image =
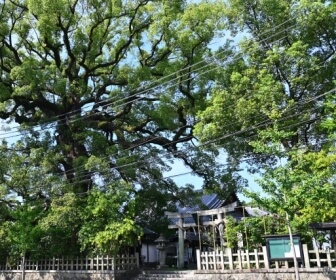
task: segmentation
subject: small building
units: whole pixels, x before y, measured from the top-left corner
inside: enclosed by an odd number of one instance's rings
[[[145,227],[143,229],[143,235],[141,238],[141,245],[140,249],[141,263],[149,267],[153,266],[153,267],[157,265],[158,261],[158,253],[155,241],[158,238],[159,234]]]
[[[210,251],[216,248],[225,248],[224,232],[225,228],[225,219],[229,216],[233,217],[235,220],[240,221],[249,216],[259,216],[268,215],[268,213],[257,208],[246,207],[242,205],[235,192],[223,199],[217,194],[204,194],[199,190],[200,197],[194,205],[188,205],[176,204],[177,212],[173,213],[169,212],[165,213],[170,222],[168,228],[173,230],[171,236],[167,236],[168,242],[165,249],[167,265],[181,267],[182,265],[182,258],[178,257],[183,254],[183,265],[190,264],[196,264],[196,250],[201,248],[204,251]],[[154,265],[159,263],[159,252],[156,247],[155,240],[159,235],[150,230],[145,227],[142,239],[141,253],[145,265]]]
[[[235,220],[240,221],[246,217],[253,216],[267,215],[268,213],[256,208],[246,207],[242,206],[235,192],[223,199],[217,194],[204,194],[200,193],[200,199],[201,203],[187,206],[178,204],[176,213],[166,212],[166,216],[170,219],[170,223],[168,227],[171,229],[175,229],[175,233],[171,236],[169,245],[167,249],[167,261],[173,265],[182,266],[182,258],[179,258],[179,255],[184,254],[184,260],[188,260],[189,263],[196,263],[196,250],[200,249],[204,251],[214,250],[216,248],[225,248],[224,232],[225,228],[225,219],[229,216],[233,217]]]

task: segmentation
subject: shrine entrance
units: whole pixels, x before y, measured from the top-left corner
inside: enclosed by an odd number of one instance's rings
[[[202,228],[208,226],[212,226],[213,232],[214,237],[215,235],[215,227],[217,227],[219,232],[220,246],[224,249],[224,235],[223,235],[225,224],[225,218],[228,213],[234,212],[237,203],[232,203],[232,204],[216,209],[196,211],[191,213],[187,213],[165,212],[165,216],[174,221],[175,222],[167,227],[170,229],[178,229],[178,237],[177,260],[177,265],[179,269],[185,268],[185,234],[186,230],[192,228],[198,237],[199,249],[202,250],[202,234],[203,236]],[[215,237],[213,241],[215,243],[215,242]],[[214,243],[213,246],[215,247]]]

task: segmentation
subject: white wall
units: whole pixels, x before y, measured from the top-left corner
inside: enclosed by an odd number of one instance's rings
[[[146,256],[145,261],[144,259],[145,264],[147,262],[158,262],[158,251],[155,244],[150,244],[142,243],[141,254],[142,256]],[[147,245],[148,247],[148,251],[147,250]],[[148,253],[148,257],[147,255],[147,251]]]

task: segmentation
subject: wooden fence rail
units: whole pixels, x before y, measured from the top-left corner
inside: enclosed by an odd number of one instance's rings
[[[29,271],[51,271],[49,270],[56,271],[104,271],[127,270],[131,270],[139,268],[139,254],[128,256],[123,255],[114,257],[104,256],[99,256],[92,258],[77,258],[73,259],[65,258],[55,258],[36,261],[31,260],[27,259],[24,263],[24,270]],[[22,263],[18,263],[14,265],[10,265],[8,260],[5,265],[0,265],[0,270],[22,270]]]
[[[276,269],[294,267],[294,262],[290,259],[283,261],[269,261],[266,246],[259,249],[250,250],[238,250],[234,253],[232,249],[225,249],[225,251],[201,252],[197,249],[197,270],[217,270],[250,269],[257,269],[262,268],[269,269],[276,268]],[[336,257],[335,250],[308,250],[307,244],[303,244],[303,258],[299,263],[300,266],[308,268],[312,268],[316,267],[321,268],[332,268],[336,267]]]
[[[294,263],[290,259],[285,261],[269,261],[266,246],[259,249],[249,250],[238,250],[235,252],[229,248],[224,251],[219,250],[211,252],[201,252],[197,249],[197,270],[222,270],[245,269],[256,269],[263,268],[267,269],[278,268],[276,269],[293,267]],[[139,268],[139,254],[129,256],[118,256],[114,257],[104,256],[99,256],[92,258],[78,258],[74,259],[60,258],[55,258],[38,261],[26,260],[24,266],[24,270],[29,271],[79,271],[106,271],[131,270]],[[336,267],[336,255],[335,250],[308,250],[307,244],[303,244],[302,250],[303,252],[303,258],[300,262],[300,266],[307,268],[332,268]],[[0,265],[0,270],[22,270],[23,267],[21,263],[10,265],[8,262],[4,265]]]

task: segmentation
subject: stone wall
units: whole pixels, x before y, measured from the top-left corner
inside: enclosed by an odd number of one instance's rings
[[[90,272],[68,271],[70,272],[62,271],[53,272],[43,271],[42,272],[36,271],[30,271],[25,273],[25,280],[115,280],[114,273],[94,272]],[[22,280],[22,272],[0,272],[0,280]]]
[[[249,270],[243,269],[245,270],[226,271],[218,272],[210,271],[194,271],[194,280],[295,280],[295,273],[294,269],[267,269]],[[300,280],[336,280],[336,268],[331,269],[329,268],[309,268],[311,269],[300,268],[299,270]]]
[[[186,279],[201,280],[295,280],[295,274],[294,269],[253,269],[249,270],[245,269],[244,270],[224,271],[183,271],[184,273],[178,276],[174,274],[174,278],[184,279],[182,275],[189,275]],[[79,272],[81,271],[74,272],[68,271],[47,272],[30,271],[25,273],[25,280],[128,280],[135,276],[140,271],[125,272],[121,272],[115,275],[111,272],[97,272],[93,271],[87,272],[88,271]],[[336,280],[336,268],[309,268],[311,269],[299,268],[300,280]],[[0,280],[22,280],[22,275],[20,271],[15,272],[0,272]],[[148,275],[150,277],[159,271],[152,270]],[[163,271],[160,271],[160,276],[163,280],[165,276]],[[171,274],[175,272],[171,271],[166,273]]]
[[[25,280],[118,280],[122,279],[124,280],[129,279],[139,273],[138,269],[133,271],[119,271],[115,273],[112,271],[105,271],[107,272],[101,271],[29,271],[25,272]],[[22,280],[22,271],[0,271],[0,280]]]

